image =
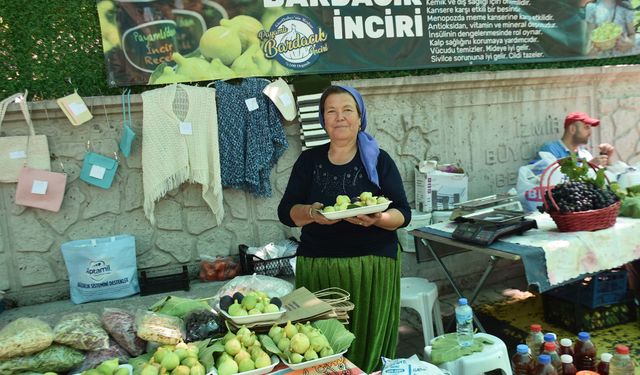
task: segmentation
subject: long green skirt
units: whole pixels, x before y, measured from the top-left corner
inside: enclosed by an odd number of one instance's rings
[[[305,287],[313,292],[330,287],[338,287],[348,291],[355,308],[350,314],[350,323],[347,328],[356,336],[346,355],[354,364],[368,374],[381,368],[381,356],[395,358],[398,336],[400,309],[400,257],[395,260],[387,257],[371,256],[340,258],[315,258],[298,256],[296,267],[296,287]]]

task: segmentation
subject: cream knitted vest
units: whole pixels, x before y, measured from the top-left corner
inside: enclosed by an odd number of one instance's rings
[[[202,197],[214,213],[217,226],[221,223],[224,213],[220,169],[217,116],[215,97],[215,90],[211,88],[175,84],[169,86],[144,92],[142,96],[143,102],[143,123],[142,156],[144,203],[144,212],[153,225],[155,221],[154,211],[155,202],[162,198],[166,193],[178,187],[185,182],[202,184]],[[190,129],[192,134],[185,134]]]

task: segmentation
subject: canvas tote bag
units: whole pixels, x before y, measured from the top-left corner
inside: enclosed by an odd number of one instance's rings
[[[17,93],[7,98],[0,102],[0,128],[6,112],[9,105],[14,102],[18,102],[29,130],[29,135],[23,136],[12,136],[0,137],[0,183],[10,183],[17,182],[20,171],[22,167],[27,167],[45,170],[50,170],[50,157],[47,139],[45,135],[36,135],[34,129],[27,106],[27,90],[23,93]]]

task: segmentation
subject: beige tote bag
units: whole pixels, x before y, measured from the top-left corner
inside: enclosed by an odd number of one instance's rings
[[[23,93],[18,93],[11,96],[0,102],[0,126],[1,126],[7,109],[10,104],[14,102],[18,102],[29,129],[29,135],[23,136],[12,136],[0,137],[0,183],[10,183],[17,182],[20,170],[24,167],[46,170],[50,170],[50,157],[47,139],[45,135],[37,135],[36,136],[27,105],[27,90]]]

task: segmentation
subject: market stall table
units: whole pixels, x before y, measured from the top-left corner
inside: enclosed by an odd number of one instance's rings
[[[464,242],[452,238],[452,233],[456,227],[456,222],[439,223],[416,229],[410,232],[415,237],[417,262],[435,259],[442,269],[455,292],[462,297],[461,291],[455,278],[442,260],[444,257],[462,252],[473,251],[489,255],[490,260],[468,301],[473,302],[500,258],[515,261],[522,260],[529,288],[541,293],[579,279],[591,274],[617,267],[634,260],[640,258],[640,219],[618,217],[615,225],[609,228],[592,232],[559,232],[554,222],[548,214],[535,213],[526,218],[537,220],[538,229],[531,229],[520,235],[506,236],[487,246]],[[476,323],[482,331],[482,326],[476,318]],[[428,255],[424,258],[425,247]]]

